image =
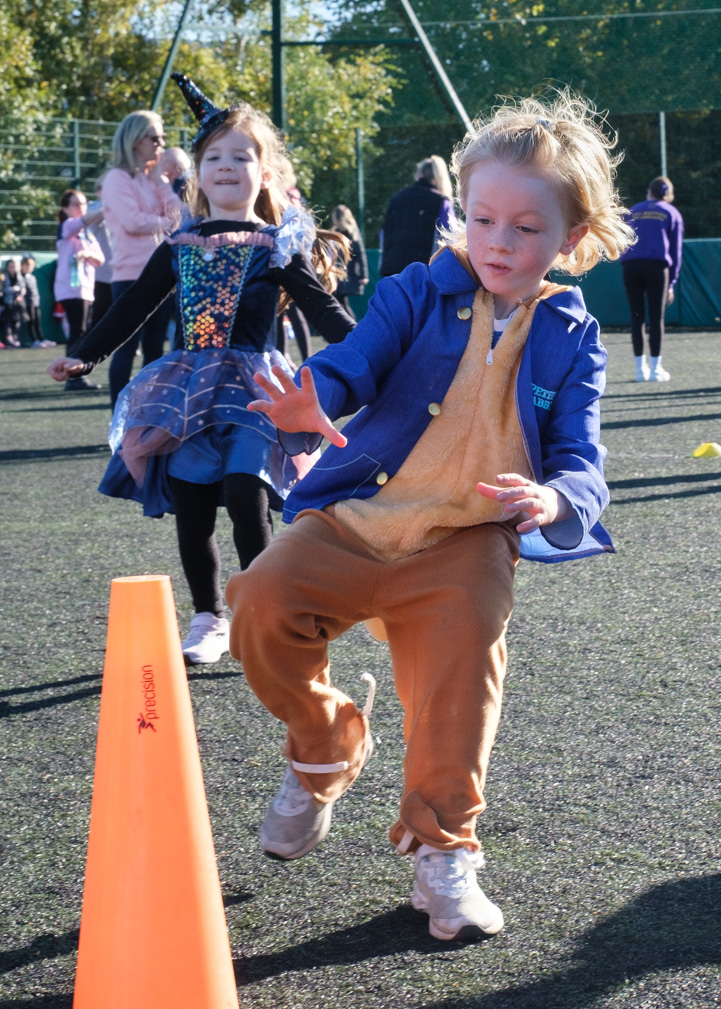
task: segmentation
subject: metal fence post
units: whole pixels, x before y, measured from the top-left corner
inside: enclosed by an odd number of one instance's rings
[[[358,222],[360,233],[365,244],[365,191],[364,166],[362,144],[363,132],[360,128],[356,128],[356,163],[357,185],[358,213]]]
[[[664,110],[659,112],[659,133],[661,176],[668,176],[667,161],[666,121]]]
[[[72,121],[73,143],[74,175],[73,187],[78,187],[80,183],[81,174],[80,139],[80,127],[79,120],[74,118]]]

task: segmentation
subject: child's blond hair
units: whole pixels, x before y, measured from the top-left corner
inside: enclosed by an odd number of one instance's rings
[[[635,233],[624,221],[625,208],[621,205],[615,184],[616,168],[624,154],[611,155],[617,141],[615,134],[609,136],[601,129],[594,104],[562,88],[548,96],[515,100],[507,99],[486,118],[478,119],[454,152],[451,165],[461,206],[465,209],[470,176],[476,165],[482,161],[496,160],[515,166],[536,168],[557,181],[570,228],[587,222],[589,231],[570,255],[558,256],[552,268],[573,275],[583,274],[602,259],[615,260],[635,241]],[[445,232],[444,237],[452,247],[466,248],[465,223],[459,221]]]

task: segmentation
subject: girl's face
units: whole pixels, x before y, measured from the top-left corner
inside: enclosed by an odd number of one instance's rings
[[[470,175],[466,204],[468,251],[470,260],[484,287],[494,295],[494,312],[497,318],[505,318],[523,301],[536,293],[544,276],[559,254],[569,255],[588,231],[588,224],[569,226],[559,192],[548,175],[532,167],[514,166],[498,161],[484,161],[477,164]]]
[[[69,202],[64,208],[65,212],[69,218],[78,218],[84,215],[87,210],[87,199],[82,193],[76,193],[71,196]]]
[[[206,196],[210,210],[210,217],[260,222],[253,209],[260,190],[266,187],[271,175],[261,165],[256,145],[250,136],[237,129],[231,129],[211,139],[203,154],[198,173],[198,186]]]

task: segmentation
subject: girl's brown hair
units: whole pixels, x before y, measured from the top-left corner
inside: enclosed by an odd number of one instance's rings
[[[456,179],[460,206],[465,209],[470,175],[479,162],[495,160],[514,166],[530,166],[548,174],[560,189],[570,228],[586,222],[590,229],[571,254],[558,257],[552,268],[573,275],[583,274],[602,259],[615,260],[635,241],[635,232],[624,222],[625,208],[621,205],[615,185],[616,168],[624,155],[611,153],[617,142],[615,134],[607,135],[598,121],[595,106],[589,101],[575,96],[567,89],[561,89],[546,97],[507,101],[486,118],[477,120],[452,156],[451,169]],[[453,247],[466,248],[465,224],[459,222],[445,233],[444,237]]]
[[[246,103],[242,103],[232,108],[227,118],[205,137],[193,153],[196,179],[205,152],[212,141],[232,130],[246,134],[255,145],[262,168],[271,174],[269,185],[259,192],[254,208],[255,213],[269,224],[278,225],[289,202],[282,185],[289,163],[283,138],[268,116]],[[205,195],[193,180],[189,200],[194,213],[205,217],[209,216],[209,205]]]
[[[256,214],[268,224],[278,226],[290,202],[286,190],[294,184],[295,177],[282,136],[268,116],[246,103],[241,103],[232,108],[227,118],[201,142],[193,153],[195,171],[189,201],[194,214],[208,218],[210,210],[207,198],[196,182],[203,156],[211,142],[232,129],[245,134],[254,142],[262,169],[271,175],[266,187],[260,190],[253,209]],[[320,282],[331,292],[336,288],[338,280],[345,276],[345,264],[349,257],[349,244],[344,236],[331,231],[317,230],[313,246],[311,258]],[[280,292],[279,313],[285,310],[291,299],[286,292]]]

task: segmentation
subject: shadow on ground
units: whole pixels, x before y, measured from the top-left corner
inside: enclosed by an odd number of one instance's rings
[[[573,965],[565,972],[551,974],[527,985],[513,986],[476,998],[450,999],[424,1004],[422,1009],[544,1009],[561,1006],[577,1009],[590,1005],[606,993],[634,979],[711,964],[721,964],[721,918],[717,910],[721,905],[721,874],[686,879],[653,887],[618,912],[587,931],[575,951]]]

